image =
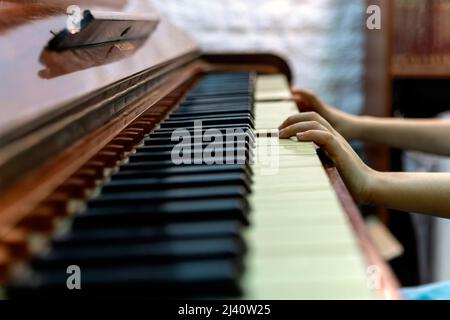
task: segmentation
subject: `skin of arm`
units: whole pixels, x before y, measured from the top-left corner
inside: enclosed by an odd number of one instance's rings
[[[382,143],[395,148],[418,151],[446,156],[450,156],[450,121],[446,120],[433,119],[427,120],[423,119],[411,120],[390,118],[358,117],[358,120],[349,124],[352,132],[351,135],[353,139],[377,143]]]
[[[370,182],[371,185],[369,194],[367,194],[366,201],[369,204],[379,205],[408,212],[416,212],[433,215],[444,218],[450,218],[450,173],[390,173],[374,172]]]
[[[409,150],[419,151],[441,155],[450,156],[450,121],[434,119],[427,120],[423,119],[413,120],[407,119],[379,118],[366,116],[360,117],[347,114],[332,107],[323,102],[313,93],[306,90],[298,89],[293,89],[294,98],[300,110],[317,112],[333,126],[342,136],[348,140],[359,140],[367,142],[380,143],[385,144],[391,147]],[[297,118],[294,116],[284,124],[291,125],[295,125]]]
[[[373,170],[364,164],[348,143],[345,138],[334,129],[329,122],[316,113],[312,112],[298,114],[296,126],[288,125],[289,121],[283,123],[280,127],[280,139],[295,137],[300,141],[311,141],[317,144],[329,157],[334,163],[339,171],[342,178],[356,202],[363,204],[374,204],[404,211],[418,212],[446,218],[450,218],[450,174],[442,173],[384,173]]]

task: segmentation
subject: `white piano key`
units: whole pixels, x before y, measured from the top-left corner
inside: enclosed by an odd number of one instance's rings
[[[357,278],[362,279],[366,278],[358,271],[363,267],[362,262],[359,258],[355,256],[351,251],[348,255],[332,256],[334,255],[318,256],[310,255],[278,257],[259,257],[257,256],[250,260],[248,267],[253,272],[249,272],[249,277],[263,279],[264,282],[274,282],[286,280],[287,281],[292,280],[292,275],[297,275],[297,280],[313,280],[327,282],[337,279],[352,279]],[[363,285],[367,284],[363,281]]]
[[[352,246],[348,244],[349,243],[344,241],[324,242],[301,242],[276,240],[272,243],[264,243],[264,245],[259,245],[254,247],[250,246],[251,256],[254,261],[259,258],[285,258],[298,256],[305,257],[336,257],[353,256],[355,253]]]
[[[343,300],[370,300],[374,299],[373,294],[360,286],[361,279],[339,279],[332,282],[304,281],[302,282],[292,278],[291,281],[286,282],[264,283],[259,283],[256,287],[250,284],[246,286],[247,289],[245,295],[257,300]]]
[[[256,93],[255,97],[256,101],[275,100],[287,100],[291,98],[291,94],[288,83],[285,77],[281,75],[264,75],[258,77],[256,81]]]
[[[296,114],[298,110],[295,102],[289,101],[282,102],[259,102],[255,103],[255,116],[257,120],[255,126],[257,130],[268,129],[276,129],[290,116]]]
[[[289,208],[288,210],[279,212],[281,211],[268,210],[264,211],[260,209],[258,209],[259,216],[257,221],[255,222],[255,226],[266,225],[272,225],[276,224],[280,226],[288,226],[293,225],[310,227],[321,226],[330,226],[339,225],[346,222],[342,220],[342,218],[335,214],[299,214],[299,212],[305,211],[300,208],[296,208],[293,210]],[[250,223],[253,224],[253,220],[250,216]],[[322,212],[326,212],[325,210]]]

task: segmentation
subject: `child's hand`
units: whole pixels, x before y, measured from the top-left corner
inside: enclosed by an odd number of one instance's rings
[[[300,141],[311,141],[318,145],[328,156],[334,162],[349,190],[357,202],[366,203],[370,200],[371,186],[372,179],[375,171],[366,166],[343,137],[323,118],[318,114],[314,112],[309,112],[305,113],[301,113],[295,116],[295,121],[288,119],[281,125],[279,134],[281,139],[288,139],[295,136]]]
[[[343,136],[347,139],[351,139],[356,138],[355,125],[354,125],[357,121],[357,117],[343,112],[325,103],[312,92],[303,89],[295,88],[291,91],[298,107],[301,112],[315,112],[321,115],[325,119]]]

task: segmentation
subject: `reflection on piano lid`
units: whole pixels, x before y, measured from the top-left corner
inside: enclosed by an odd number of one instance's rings
[[[283,298],[374,298],[375,294],[366,287],[365,268],[376,265],[380,280],[375,289],[380,298],[398,298],[398,284],[391,271],[375,251],[359,214],[336,169],[320,160],[312,144],[280,141],[276,149],[279,154],[271,175],[261,175],[261,165],[250,163],[251,156],[275,138],[264,139],[264,132],[276,133],[277,123],[297,110],[289,95],[290,70],[282,59],[269,54],[230,54],[202,55],[196,43],[182,31],[162,20],[152,36],[133,54],[110,63],[107,56],[99,56],[98,65],[72,72],[72,66],[84,59],[76,49],[51,53],[50,61],[63,70],[49,68],[49,78],[38,77],[40,57],[50,34],[66,18],[62,16],[35,16],[37,20],[22,23],[20,28],[11,27],[0,41],[3,47],[23,54],[1,51],[0,67],[6,76],[1,79],[0,93],[6,106],[0,110],[0,282],[8,298],[41,297],[131,296],[157,298],[187,297]],[[185,151],[188,158],[201,155],[202,164],[188,163],[175,165],[171,152],[177,143],[170,138],[174,130],[181,129],[198,138],[194,121],[203,121],[201,133],[210,129],[225,133],[225,137],[242,138],[242,143],[227,140],[214,142],[214,152],[204,153],[211,141],[197,141]],[[68,264],[82,267],[82,291],[66,289]],[[147,1],[129,0],[126,8],[137,6],[152,11]],[[104,9],[118,8],[101,0]],[[224,163],[215,162],[222,151]],[[234,128],[239,135],[226,132]],[[17,41],[26,38],[31,42]]]
[[[61,31],[48,43],[48,50],[61,50],[80,47],[104,44],[104,43],[122,41],[143,39],[148,38],[158,25],[159,21],[159,17],[141,14],[127,14],[119,12],[109,12],[85,10],[82,14],[80,13],[79,21],[75,21],[77,29],[69,29],[69,26]],[[76,6],[72,6],[74,12],[67,13],[74,15],[76,11],[82,10]]]
[[[129,40],[131,41],[111,42],[96,46],[80,47],[62,51],[53,51],[46,48],[44,49],[40,58],[40,61],[46,68],[39,71],[39,76],[45,79],[49,79],[90,68],[115,62],[128,57],[135,53],[140,48],[145,44],[145,40]]]

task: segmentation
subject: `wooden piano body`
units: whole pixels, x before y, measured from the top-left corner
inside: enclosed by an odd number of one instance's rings
[[[206,76],[221,73],[249,72],[255,84],[255,120],[256,148],[267,143],[257,133],[275,130],[280,120],[296,111],[289,94],[290,69],[282,59],[270,54],[203,54],[192,38],[163,19],[148,38],[119,41],[55,51],[46,48],[50,38],[66,26],[66,1],[8,1],[0,3],[0,102],[0,274],[6,297],[16,281],[23,278],[35,256],[52,247],[47,240],[68,226],[67,222],[80,213],[87,200],[98,196],[102,186],[141,144],[170,114]],[[275,175],[258,175],[258,164],[254,165],[253,192],[249,199],[252,209],[249,215],[250,226],[241,231],[249,249],[243,260],[246,267],[240,283],[242,293],[236,297],[272,299],[342,299],[399,298],[397,282],[389,268],[379,256],[373,246],[360,215],[336,169],[324,159],[320,160],[313,145],[281,140],[279,147],[279,167]],[[98,1],[69,1],[83,8],[156,14],[147,0]],[[367,288],[367,281],[372,281],[375,275],[375,289]]]

